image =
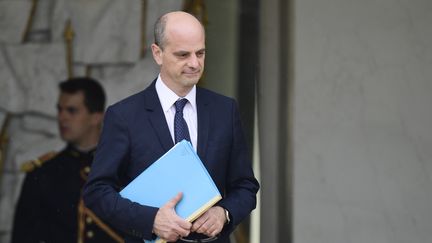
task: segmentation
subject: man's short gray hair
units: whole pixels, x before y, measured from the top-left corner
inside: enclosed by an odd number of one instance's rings
[[[165,30],[167,19],[166,15],[162,15],[164,16],[159,17],[155,23],[154,28],[154,43],[160,47],[162,49],[163,49],[166,43],[165,42]]]

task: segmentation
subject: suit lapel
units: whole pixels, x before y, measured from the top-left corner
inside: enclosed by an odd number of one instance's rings
[[[145,93],[145,104],[146,112],[148,112],[150,122],[157,135],[160,142],[165,151],[169,150],[170,148],[174,146],[165,117],[156,91],[155,84],[155,80],[147,89]]]
[[[150,122],[155,131],[162,146],[166,151],[174,146],[168,126],[167,127],[165,116],[162,109],[156,90],[155,81],[146,89],[145,96],[145,108],[148,113]],[[202,158],[204,158],[206,154],[207,146],[208,135],[210,127],[210,117],[208,105],[209,105],[210,101],[203,93],[201,89],[197,88],[196,100],[197,106],[198,133],[197,150],[198,155]]]
[[[198,155],[202,158],[205,158],[207,146],[208,135],[210,123],[210,116],[208,107],[207,107],[209,103],[210,102],[208,98],[204,96],[202,90],[198,88],[197,89],[196,99],[197,109],[198,131],[197,147],[197,151]]]

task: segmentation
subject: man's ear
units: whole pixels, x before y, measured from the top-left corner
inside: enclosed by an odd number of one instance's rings
[[[162,56],[163,52],[161,48],[157,45],[153,43],[151,46],[153,57],[155,61],[158,65],[162,65]]]
[[[102,123],[104,118],[104,112],[94,112],[92,115],[92,121],[93,125],[97,126],[101,126]]]

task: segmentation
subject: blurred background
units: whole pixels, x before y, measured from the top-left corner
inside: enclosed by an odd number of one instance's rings
[[[159,15],[172,10],[185,10],[197,16],[205,24],[207,36],[206,71],[199,85],[238,99],[256,173],[261,183],[259,204],[249,219],[239,227],[234,236],[236,242],[355,243],[375,242],[380,243],[430,243],[432,238],[432,30],[432,2],[425,0],[217,0],[122,0],[0,0],[0,242],[8,243],[14,210],[24,175],[20,170],[21,165],[50,151],[59,151],[64,145],[58,135],[55,117],[59,82],[69,77],[88,76],[98,79],[106,88],[109,105],[144,88],[157,76],[157,67],[153,61],[149,47],[153,40],[153,23]]]

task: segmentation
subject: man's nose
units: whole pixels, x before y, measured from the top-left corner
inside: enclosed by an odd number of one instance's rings
[[[198,68],[199,66],[199,58],[195,55],[191,55],[188,61],[188,66],[194,68]]]
[[[59,111],[57,115],[57,119],[60,121],[65,121],[63,120],[67,119],[67,115],[65,111]]]

